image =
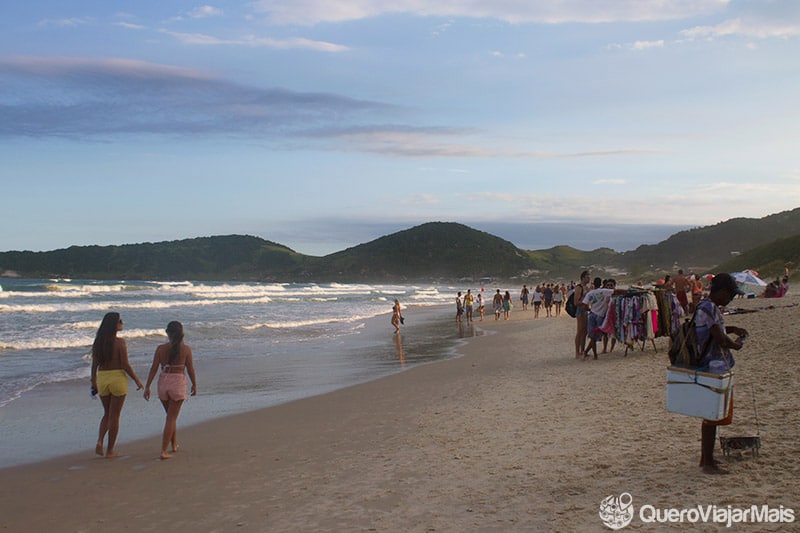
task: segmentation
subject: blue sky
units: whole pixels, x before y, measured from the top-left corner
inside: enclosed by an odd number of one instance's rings
[[[3,195],[1,250],[51,250],[72,245],[137,243],[233,233],[257,235],[308,254],[323,255],[428,221],[454,221],[489,230],[525,248],[570,243],[586,250],[605,245],[620,250],[663,239],[677,228],[707,225],[738,216],[761,217],[800,206],[800,2],[712,0],[522,0],[425,2],[418,0],[260,0],[215,2],[39,1],[6,3],[0,25],[0,172]]]

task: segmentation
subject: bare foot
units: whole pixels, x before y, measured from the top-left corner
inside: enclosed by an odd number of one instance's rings
[[[103,444],[102,442],[98,442],[96,445],[96,449],[95,450],[96,454],[102,456],[104,455]]]
[[[172,450],[170,450],[174,453],[177,453],[179,449],[179,445],[175,444],[172,448]]]
[[[105,456],[107,459],[111,459],[119,457],[122,455],[116,452],[108,451]]]
[[[163,460],[167,460],[172,458],[172,455],[168,454],[166,451],[162,451],[160,455],[160,459]]]
[[[726,470],[714,464],[710,465],[706,465],[702,467],[704,473],[714,475],[726,475],[730,473]]]

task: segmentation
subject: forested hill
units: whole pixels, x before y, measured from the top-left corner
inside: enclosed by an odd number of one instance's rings
[[[744,218],[734,218],[717,224],[679,232],[654,245],[642,245],[632,251],[619,254],[613,263],[628,270],[660,270],[671,271],[675,264],[688,268],[708,269],[728,262],[737,255],[770,242],[800,234],[800,207],[758,219]],[[757,261],[747,268],[756,268],[756,264],[762,263],[759,258],[751,258]],[[773,258],[780,263],[781,258]]]
[[[306,258],[284,246],[255,237],[232,235],[228,236],[205,237],[167,242],[134,244],[115,246],[74,246],[66,249],[44,252],[10,252],[0,253],[0,271],[12,271],[24,277],[56,277],[102,279],[156,279],[160,280],[211,279],[225,280],[248,279],[258,279],[262,273],[288,274],[296,271]]]
[[[736,218],[716,225],[681,232],[656,245],[641,246],[634,251],[618,253],[606,248],[583,252],[564,245],[545,250],[526,251],[501,238],[457,223],[431,222],[323,257],[304,256],[283,245],[252,236],[229,235],[163,242],[109,246],[74,246],[66,249],[44,252],[16,251],[0,253],[0,274],[44,278],[60,277],[71,278],[174,280],[241,280],[295,282],[393,282],[522,277],[537,280],[575,279],[581,270],[588,269],[598,276],[614,276],[621,280],[654,279],[679,267],[698,272],[730,271],[753,268],[766,277],[782,274],[787,262],[793,270],[800,257],[800,208],[759,219]]]
[[[428,223],[375,240],[325,257],[316,271],[326,277],[337,277],[349,272],[375,279],[421,279],[442,278],[449,279],[466,277],[477,278],[486,276],[497,277],[513,277],[532,267],[530,255],[509,242],[493,235],[455,223],[434,222]]]
[[[570,274],[581,265],[592,263],[595,254],[565,247],[533,254],[518,248],[508,241],[457,223],[434,222],[425,224],[323,257],[316,257],[300,254],[285,246],[251,236],[218,236],[157,243],[132,244],[117,246],[74,246],[66,249],[46,252],[0,252],[0,273],[30,277],[56,277],[106,279],[215,280],[294,281],[391,282],[445,280],[486,277],[507,278],[523,275],[535,271],[554,273],[553,266],[564,266]]]

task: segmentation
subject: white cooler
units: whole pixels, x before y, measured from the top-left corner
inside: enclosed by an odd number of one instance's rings
[[[667,368],[667,386],[666,409],[671,412],[711,420],[721,420],[728,415],[733,387],[733,373],[717,374],[702,372],[692,369],[671,366]]]

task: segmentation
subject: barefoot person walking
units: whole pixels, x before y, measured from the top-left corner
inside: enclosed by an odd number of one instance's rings
[[[134,380],[139,391],[143,385],[129,364],[126,344],[124,339],[118,338],[117,334],[124,326],[119,313],[109,312],[104,317],[97,331],[92,350],[91,383],[93,394],[99,394],[104,409],[104,413],[100,423],[96,451],[97,455],[104,455],[104,440],[108,433],[108,443],[105,453],[105,458],[113,458],[118,456],[114,449],[119,430],[119,420],[128,390],[128,375]]]
[[[170,443],[172,452],[176,452],[178,448],[176,428],[177,420],[183,401],[187,399],[186,371],[192,383],[191,395],[196,396],[196,381],[191,348],[183,343],[184,333],[182,324],[174,320],[167,325],[166,332],[170,341],[157,347],[149,373],[144,392],[144,398],[149,401],[151,384],[160,366],[161,370],[158,381],[158,396],[161,401],[166,413],[166,419],[162,439],[160,458],[164,460],[173,457],[167,452],[167,448]]]

